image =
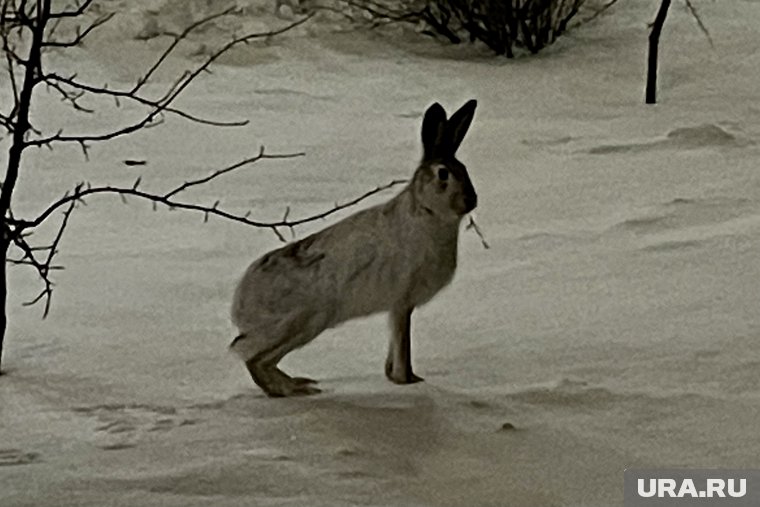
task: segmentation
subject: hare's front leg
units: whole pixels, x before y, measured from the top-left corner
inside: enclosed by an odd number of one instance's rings
[[[386,377],[393,382],[399,384],[409,384],[422,381],[423,379],[413,373],[411,361],[411,316],[414,308],[404,308],[391,311],[390,317],[391,325],[391,335],[385,369]]]

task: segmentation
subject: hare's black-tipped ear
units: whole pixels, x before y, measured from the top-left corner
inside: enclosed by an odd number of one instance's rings
[[[422,141],[425,159],[431,159],[437,151],[442,139],[446,123],[446,113],[444,109],[437,101],[428,108],[424,116],[422,127]]]
[[[452,156],[456,152],[468,130],[472,122],[477,104],[476,100],[472,99],[467,102],[457,111],[453,114],[446,124],[444,131],[444,138],[445,148]]]

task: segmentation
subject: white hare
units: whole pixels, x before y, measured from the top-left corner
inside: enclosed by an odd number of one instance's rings
[[[410,326],[413,309],[427,302],[452,280],[456,267],[458,238],[462,218],[477,206],[477,195],[464,165],[454,156],[473,119],[477,101],[471,99],[448,119],[442,106],[436,102],[426,110],[422,126],[423,157],[410,182],[399,194],[385,203],[358,212],[321,231],[268,253],[251,264],[237,287],[232,308],[232,319],[240,333],[229,347],[244,360],[253,381],[270,396],[308,395],[320,392],[312,379],[288,376],[276,366],[287,353],[308,343],[325,330],[350,319],[384,311],[390,312],[391,336],[385,368],[386,377],[399,385],[422,381],[412,370],[410,351]]]

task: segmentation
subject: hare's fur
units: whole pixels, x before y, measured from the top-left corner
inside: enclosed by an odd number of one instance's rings
[[[290,377],[276,367],[279,361],[289,352],[308,343],[323,331],[350,319],[384,311],[390,312],[392,333],[386,365],[386,376],[395,383],[410,383],[422,380],[413,373],[410,358],[410,318],[414,308],[427,302],[452,280],[457,262],[457,247],[461,218],[476,205],[476,195],[464,166],[453,156],[474,114],[475,102],[471,101],[447,121],[442,108],[436,104],[429,109],[423,123],[423,141],[425,155],[412,180],[400,193],[386,203],[360,211],[321,231],[268,253],[250,265],[237,288],[232,309],[232,320],[241,333],[230,346],[244,361],[255,383],[272,397],[319,393],[312,379]]]

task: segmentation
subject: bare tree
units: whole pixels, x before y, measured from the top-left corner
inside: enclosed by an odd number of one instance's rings
[[[59,199],[52,202],[36,217],[22,218],[13,213],[14,192],[23,164],[23,154],[27,149],[72,144],[80,147],[86,158],[91,144],[116,139],[160,124],[166,116],[173,115],[191,122],[218,127],[245,126],[245,121],[228,122],[204,118],[175,107],[176,99],[218,58],[236,46],[283,33],[305,22],[310,15],[277,30],[235,37],[212,52],[193,68],[176,77],[157,99],[146,93],[147,85],[176,50],[179,44],[195,31],[216,19],[237,13],[231,8],[200,20],[179,33],[165,33],[171,42],[129,89],[118,89],[90,84],[72,75],[65,75],[49,70],[46,56],[51,49],[64,50],[80,46],[90,33],[110,21],[112,14],[94,15],[91,9],[94,0],[82,0],[59,11],[52,10],[52,0],[0,0],[0,35],[12,101],[10,109],[0,111],[0,127],[7,132],[10,144],[0,197],[0,217],[2,232],[0,242],[0,365],[7,324],[7,265],[31,267],[43,285],[38,295],[30,300],[27,305],[44,304],[43,318],[49,311],[53,287],[51,273],[60,267],[55,262],[59,244],[72,214],[85,199],[97,195],[128,196],[152,202],[154,209],[159,206],[201,213],[204,218],[215,217],[249,226],[269,229],[285,242],[282,230],[323,218],[404,181],[396,180],[368,192],[357,198],[318,214],[296,219],[289,219],[289,207],[281,220],[268,222],[251,219],[250,213],[238,214],[222,209],[218,201],[210,205],[183,200],[182,192],[263,160],[286,159],[303,155],[302,153],[270,154],[262,149],[255,155],[211,172],[208,176],[183,182],[167,192],[158,193],[141,189],[139,177],[131,186],[93,186],[87,182],[78,182]],[[35,100],[35,92],[42,85],[73,108],[72,114],[93,112],[85,103],[88,97],[111,97],[116,105],[127,102],[142,108],[141,118],[113,129],[87,134],[68,135],[63,129],[50,135],[39,125],[33,125],[30,112]],[[52,237],[42,243],[33,242],[32,232],[54,217],[61,217]],[[62,23],[79,23],[74,35],[62,40],[55,34]]]

